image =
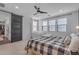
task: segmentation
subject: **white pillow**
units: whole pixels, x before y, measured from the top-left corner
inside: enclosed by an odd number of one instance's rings
[[[75,36],[77,37],[73,37],[71,40],[71,42],[69,46],[69,50],[73,51],[71,52],[75,52],[79,51],[79,37]]]

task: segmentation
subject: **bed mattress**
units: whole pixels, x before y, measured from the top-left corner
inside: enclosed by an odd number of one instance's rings
[[[29,53],[39,55],[70,55],[70,52],[66,47],[63,42],[65,38],[64,36],[64,38],[55,36],[56,37],[50,36],[52,37],[41,37],[37,39],[33,39],[29,40],[25,48],[26,52],[27,50],[28,55]]]

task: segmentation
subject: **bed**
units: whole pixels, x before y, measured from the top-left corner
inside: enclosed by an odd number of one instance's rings
[[[25,49],[27,52],[27,54],[36,55],[70,55],[71,54],[69,50],[68,49],[68,45],[66,45],[65,46],[64,41],[66,37],[67,36],[52,36],[48,37],[42,36],[42,37],[35,39],[28,40],[28,42],[25,48]]]

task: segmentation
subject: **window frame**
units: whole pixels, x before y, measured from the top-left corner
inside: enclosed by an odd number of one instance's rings
[[[42,21],[42,31],[44,31],[44,27],[47,27],[47,30],[45,31],[48,31],[48,20],[43,20]],[[47,22],[47,26],[43,25],[43,22],[46,21]]]
[[[33,25],[32,31],[35,32],[39,31],[39,21],[37,20],[33,20],[32,23],[32,27]],[[33,30],[34,26],[33,22],[35,22],[33,21],[37,22],[37,27],[36,25],[37,30],[35,31]]]
[[[66,24],[59,24],[58,25],[58,20],[63,19],[65,18],[63,18],[57,19],[57,32],[67,32],[67,18],[65,16],[66,22]],[[63,26],[64,25],[66,27],[65,30],[66,31],[59,30],[58,28],[59,26]]]
[[[49,20],[48,23],[49,28],[48,26],[49,31],[56,31],[56,20],[53,21],[55,21],[55,25],[50,25],[50,21],[51,21],[53,20]],[[50,26],[51,27],[54,26],[55,30],[50,30]]]

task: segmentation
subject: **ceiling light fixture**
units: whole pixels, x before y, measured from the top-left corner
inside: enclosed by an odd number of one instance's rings
[[[15,8],[18,9],[20,7],[16,6]]]

